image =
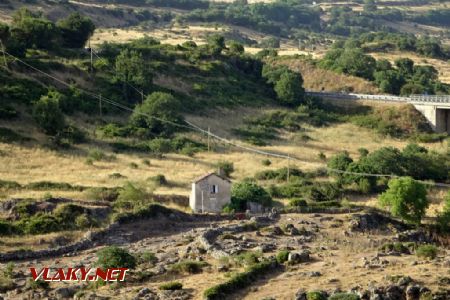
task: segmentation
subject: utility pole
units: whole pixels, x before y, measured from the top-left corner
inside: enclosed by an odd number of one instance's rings
[[[144,101],[144,94],[143,90],[140,91],[141,97],[141,103],[145,102]]]
[[[288,154],[287,170],[287,182],[289,182],[290,174],[290,155]]]
[[[89,37],[89,41],[90,57],[90,72],[93,72],[93,51],[91,45],[90,39]]]
[[[208,152],[210,152],[210,127],[208,127]]]
[[[1,51],[2,49],[3,57],[6,70],[7,68],[8,70],[8,66],[6,58],[5,50],[4,45],[1,39],[0,38]]]
[[[102,97],[100,93],[99,98],[99,107],[100,117],[102,120]]]

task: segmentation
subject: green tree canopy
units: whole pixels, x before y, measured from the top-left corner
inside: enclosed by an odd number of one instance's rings
[[[180,102],[170,94],[161,92],[154,92],[146,98],[144,102],[136,106],[130,118],[130,125],[141,135],[150,137],[159,136],[170,136],[178,127],[172,123],[183,123],[182,118],[179,114],[180,110]]]
[[[47,95],[42,96],[33,106],[33,117],[40,127],[48,134],[55,135],[63,129],[65,125],[65,119],[63,114],[59,106],[59,101],[62,99],[63,95],[56,91],[49,91]]]
[[[24,8],[17,11],[14,15],[11,30],[11,39],[13,39],[15,44],[22,44],[27,48],[35,47],[39,49],[51,49],[57,47],[59,36],[59,31],[54,23],[38,14],[32,12]]]
[[[130,88],[133,89],[128,85],[132,84],[131,85],[144,91],[148,90],[152,83],[152,74],[148,71],[148,67],[140,53],[134,50],[124,49],[120,53],[116,58],[115,67],[115,77],[114,79],[118,82],[122,83],[123,92],[125,96],[128,100]]]
[[[298,73],[296,73],[291,71],[287,71],[282,73],[279,80],[275,84],[274,89],[280,102],[286,105],[291,106],[297,105],[302,102],[304,97],[303,80],[302,76]]]
[[[57,26],[60,30],[64,46],[72,48],[82,48],[93,33],[95,29],[95,25],[89,18],[85,17],[78,13],[71,13],[68,17],[57,22]]]
[[[388,186],[388,190],[379,197],[380,204],[384,207],[388,207],[393,215],[401,218],[409,223],[420,224],[422,217],[424,216],[429,204],[427,197],[427,192],[425,186],[410,177],[401,177],[389,181]]]
[[[247,202],[254,202],[259,203],[267,207],[271,206],[272,202],[272,198],[263,188],[259,186],[255,183],[251,181],[243,181],[238,183],[233,184],[231,194],[232,208],[242,211],[246,209]]]

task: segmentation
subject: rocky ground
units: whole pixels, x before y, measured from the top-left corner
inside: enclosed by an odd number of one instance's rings
[[[433,259],[420,258],[412,251],[379,250],[384,244],[397,241],[422,243],[429,242],[429,237],[377,213],[360,212],[349,214],[288,214],[254,217],[250,220],[226,220],[215,218],[198,218],[178,219],[174,216],[136,222],[120,226],[97,243],[96,247],[62,256],[26,261],[16,261],[13,273],[15,288],[0,295],[6,299],[202,299],[204,290],[225,281],[232,275],[245,270],[245,264],[236,263],[238,255],[247,252],[256,253],[259,260],[276,255],[282,250],[289,250],[288,261],[260,277],[247,287],[229,295],[229,299],[307,299],[307,292],[319,290],[329,295],[341,291],[352,291],[364,299],[450,299],[450,249],[440,245],[438,256]],[[91,267],[95,265],[97,252],[102,246],[115,244],[128,249],[132,254],[154,253],[157,260],[150,262],[142,262],[129,275],[123,285],[96,286],[88,283],[51,283],[48,289],[42,289],[30,286],[28,280],[31,276],[28,267]],[[203,269],[192,274],[172,271],[173,265],[187,260],[201,262]],[[183,290],[162,291],[158,288],[162,283],[177,281],[183,284]]]

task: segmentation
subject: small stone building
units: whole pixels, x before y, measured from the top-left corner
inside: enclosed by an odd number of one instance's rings
[[[211,172],[196,179],[192,184],[192,188],[189,200],[190,207],[195,212],[204,212],[217,213],[221,212],[223,207],[231,202],[231,181],[224,175]]]

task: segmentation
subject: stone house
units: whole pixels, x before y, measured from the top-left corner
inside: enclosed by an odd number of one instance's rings
[[[192,188],[189,200],[190,207],[195,212],[202,212],[217,213],[221,212],[223,207],[231,202],[231,181],[219,171],[219,173],[211,172],[196,179],[192,184]]]

